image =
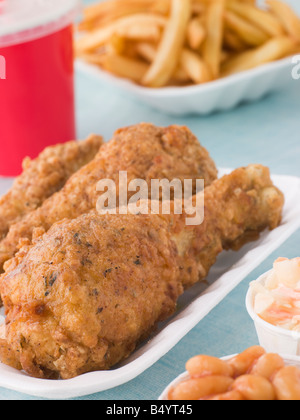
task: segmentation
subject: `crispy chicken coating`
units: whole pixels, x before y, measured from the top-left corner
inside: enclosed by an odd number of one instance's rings
[[[92,134],[87,140],[78,142],[74,141],[46,148],[37,158],[33,160],[26,158],[23,163],[23,172],[15,181],[9,192],[0,199],[0,240],[4,238],[11,226],[19,221],[27,214],[41,206],[46,199],[62,188],[70,176],[93,159],[99,150],[102,143],[102,138]]]
[[[19,277],[13,269],[3,280],[3,286],[5,305],[8,304],[7,331],[15,337],[11,342],[11,354],[21,348],[20,358],[16,357],[21,366],[32,376],[69,378],[85,372],[97,369],[105,369],[127,356],[133,351],[138,341],[150,333],[159,319],[164,319],[174,311],[177,298],[182,291],[178,277],[179,273],[176,262],[176,248],[170,237],[168,222],[159,217],[139,216],[99,216],[95,211],[71,221],[60,222],[51,228],[48,234],[31,249],[26,258],[27,250],[23,249],[11,266],[20,263],[15,269],[21,269]],[[33,278],[26,277],[30,270],[34,270]],[[37,264],[39,258],[43,263]],[[15,304],[20,305],[17,311]]]
[[[23,247],[16,257],[6,264],[6,273],[1,276],[0,288],[7,314],[5,330],[0,345],[1,358],[3,362],[23,369],[32,376],[44,378],[71,378],[89,371],[108,369],[128,356],[155,328],[158,322],[164,320],[175,312],[177,300],[185,288],[204,278],[220,252],[229,245],[251,231],[259,232],[268,227],[273,230],[280,222],[284,200],[282,193],[272,185],[267,168],[257,165],[237,170],[208,187],[200,194],[205,201],[205,222],[199,226],[185,226],[186,215],[100,215],[94,210],[75,219],[61,221],[34,242]]]
[[[134,179],[145,179],[150,186],[151,179],[161,179],[166,178],[170,180],[177,178],[181,180],[188,179],[204,179],[206,185],[210,185],[217,177],[217,169],[207,150],[200,145],[196,137],[185,127],[173,126],[166,128],[160,128],[146,123],[118,130],[111,141],[102,146],[95,159],[74,174],[60,191],[49,198],[35,211],[30,213],[18,223],[12,226],[7,236],[0,245],[0,269],[4,262],[13,257],[18,247],[19,240],[25,238],[31,239],[34,228],[41,227],[47,231],[53,224],[65,218],[73,219],[95,208],[97,200],[100,194],[96,188],[98,182],[102,179],[113,179],[118,186],[119,171],[127,171],[128,183]]]

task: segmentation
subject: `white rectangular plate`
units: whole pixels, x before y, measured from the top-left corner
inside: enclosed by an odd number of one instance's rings
[[[280,90],[293,82],[292,75],[292,69],[296,65],[292,63],[292,56],[278,61],[263,65],[252,70],[243,72],[212,82],[204,84],[185,87],[169,87],[156,89],[143,87],[136,84],[126,79],[122,79],[102,70],[97,66],[86,63],[80,60],[75,61],[76,69],[85,73],[99,81],[108,84],[145,103],[159,110],[172,115],[183,116],[181,115],[195,114],[204,115],[219,111],[223,111],[231,109],[243,102],[249,102],[258,100],[273,91]],[[98,95],[102,95],[101,89],[98,89]],[[93,94],[97,95],[97,88]]]
[[[273,176],[273,181],[284,193],[286,200],[283,221],[280,227],[271,232],[265,232],[258,241],[248,244],[239,252],[225,252],[221,254],[216,264],[212,269],[207,282],[197,284],[183,295],[179,302],[177,313],[166,322],[160,325],[156,333],[133,353],[131,357],[113,370],[89,373],[70,380],[60,381],[43,380],[32,378],[21,372],[0,364],[0,386],[34,396],[58,399],[62,399],[83,396],[102,391],[121,385],[133,379],[155,363],[171,349],[193,328],[252,271],[293,234],[300,226],[300,203],[299,199],[300,193],[300,178],[285,176]],[[230,172],[229,170],[222,170],[220,175]]]

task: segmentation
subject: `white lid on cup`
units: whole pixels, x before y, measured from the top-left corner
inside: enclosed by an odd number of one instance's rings
[[[80,0],[0,0],[0,47],[4,47],[31,41],[48,35],[59,30],[73,22],[80,10]]]

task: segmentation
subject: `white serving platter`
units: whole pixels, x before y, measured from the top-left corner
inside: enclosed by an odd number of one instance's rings
[[[166,388],[162,393],[159,398],[159,400],[168,400],[168,395],[172,388],[178,385],[182,382],[189,379],[190,377],[188,372],[184,372],[172,381]],[[286,366],[293,366],[300,367],[300,357],[287,355],[281,355],[284,361]],[[223,357],[222,360],[229,360],[235,356],[237,355],[231,355],[229,356]]]
[[[88,373],[73,379],[63,381],[43,380],[30,377],[26,374],[0,364],[0,386],[16,391],[35,396],[53,399],[64,399],[88,395],[110,389],[128,382],[142,373],[165,355],[244,279],[248,275],[262,262],[292,235],[300,226],[300,178],[276,175],[273,179],[274,183],[283,191],[286,201],[283,220],[281,226],[271,232],[267,231],[263,233],[260,239],[247,245],[237,253],[231,251],[221,254],[216,264],[212,269],[206,282],[200,283],[189,290],[180,298],[177,313],[165,323],[161,324],[156,332],[148,341],[144,343],[123,363],[110,371],[103,371]],[[221,170],[220,175],[230,172],[229,170]]]
[[[272,92],[278,91],[295,82],[292,77],[292,71],[295,66],[293,62],[293,57],[287,58],[263,65],[252,70],[246,71],[212,82],[200,85],[181,87],[168,87],[156,89],[143,87],[133,83],[127,79],[119,78],[103,70],[95,65],[88,64],[78,59],[75,63],[76,70],[84,73],[105,84],[110,85],[133,98],[145,103],[156,109],[171,115],[181,116],[190,114],[201,115],[205,115],[220,111],[227,111],[245,102],[252,102],[258,100]],[[96,85],[94,95],[102,95],[100,87],[97,92]]]

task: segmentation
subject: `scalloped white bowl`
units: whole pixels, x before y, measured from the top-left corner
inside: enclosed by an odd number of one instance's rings
[[[269,352],[288,354],[294,356],[300,356],[300,332],[291,331],[271,324],[260,318],[255,312],[253,308],[255,295],[252,289],[249,288],[246,298],[246,304],[247,310],[254,323],[261,347],[262,346]],[[258,278],[257,282],[264,284],[270,271],[269,271]]]
[[[164,401],[168,400],[168,395],[171,389],[176,386],[190,377],[188,372],[185,372],[180,375],[173,381],[167,386],[158,399],[160,400],[164,400]],[[283,358],[286,365],[290,365],[300,367],[300,357],[294,357],[286,355],[281,354],[282,359]],[[223,357],[222,360],[228,360],[236,355],[231,355],[229,356]]]

